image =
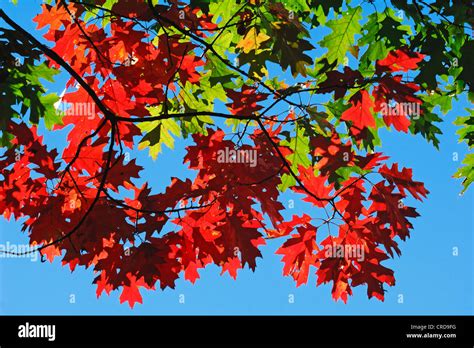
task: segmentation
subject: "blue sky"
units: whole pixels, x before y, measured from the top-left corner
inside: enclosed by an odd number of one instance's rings
[[[396,286],[387,288],[385,302],[367,299],[365,286],[358,286],[347,304],[333,301],[330,294],[331,285],[315,286],[316,278],[313,271],[308,284],[297,288],[291,278],[283,277],[280,256],[273,253],[283,241],[271,241],[262,248],[263,259],[258,259],[255,273],[247,269],[240,271],[236,282],[227,275],[220,276],[220,269],[213,265],[200,272],[202,278],[194,285],[182,279],[177,280],[175,290],[142,291],[144,305],[137,304],[132,311],[127,304],[119,304],[119,292],[96,299],[95,286],[91,284],[94,275],[92,270],[78,269],[72,273],[57,260],[53,264],[36,261],[26,258],[0,258],[0,314],[249,314],[330,314],[473,314],[473,215],[474,207],[472,189],[460,197],[461,183],[452,177],[467,151],[467,147],[457,142],[453,120],[472,105],[464,99],[453,103],[453,109],[446,115],[441,115],[445,120],[441,126],[443,134],[439,151],[420,137],[385,131],[381,132],[383,143],[382,151],[403,166],[413,168],[415,179],[423,181],[431,193],[426,201],[415,205],[421,216],[414,220],[414,230],[410,239],[401,245],[402,256],[384,263],[395,271]],[[146,167],[145,178],[152,180],[157,176],[167,182],[170,176],[186,176],[181,160],[184,154],[184,147],[182,143],[174,151],[166,150],[158,162],[151,162],[145,151],[139,154],[139,162]],[[37,0],[20,1],[20,5],[15,7],[6,0],[0,0],[1,7],[16,21],[40,38],[40,33],[34,33],[34,25],[31,21],[41,2]],[[27,244],[27,236],[20,231],[20,223],[2,219],[0,221],[0,244]],[[45,134],[47,142],[60,145],[60,134]],[[60,94],[64,85],[64,75],[50,89]],[[300,214],[305,211],[303,204],[297,202],[290,214]],[[458,153],[459,161],[453,161],[453,153]],[[458,256],[453,256],[453,248],[459,248]]]

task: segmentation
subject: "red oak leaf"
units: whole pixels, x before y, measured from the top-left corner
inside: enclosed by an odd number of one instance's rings
[[[141,293],[140,295],[139,287],[147,285],[141,278],[137,280],[135,276],[127,273],[128,284],[124,284],[122,292],[120,296],[120,303],[127,301],[132,309],[136,303],[143,303]]]
[[[244,85],[240,91],[227,90],[227,94],[232,101],[232,103],[226,104],[232,114],[242,116],[251,116],[257,111],[263,108],[262,106],[257,104],[257,102],[267,99],[268,94],[262,93],[257,92],[256,88]]]
[[[318,251],[319,249],[316,243],[316,228],[309,223],[304,226],[297,227],[297,233],[293,234],[276,252],[276,254],[283,255],[282,261],[284,262],[283,274],[292,276],[296,282],[297,286],[307,283],[310,266],[315,266],[316,258],[315,251]]]
[[[394,163],[390,169],[385,165],[379,169],[379,173],[387,179],[390,183],[394,183],[402,194],[405,195],[405,189],[411,193],[413,197],[421,201],[422,197],[426,197],[429,192],[425,187],[423,183],[417,181],[413,181],[412,176],[412,169],[408,168],[403,168],[400,172],[398,169],[398,164]]]
[[[377,61],[376,66],[376,72],[380,74],[381,72],[385,71],[389,71],[393,72],[402,71],[406,72],[410,70],[418,68],[418,63],[424,59],[425,55],[420,53],[410,51],[405,46],[404,48],[398,49],[394,51],[389,52],[386,58]]]
[[[323,207],[328,204],[328,200],[331,196],[330,195],[334,187],[333,184],[327,183],[328,177],[321,175],[315,175],[315,169],[311,167],[306,168],[300,165],[299,168],[299,177],[301,181],[306,189],[302,187],[294,187],[294,191],[306,195],[306,197],[302,200],[310,202],[319,207]]]
[[[351,121],[353,126],[361,130],[368,127],[375,127],[375,120],[372,112],[375,105],[369,94],[366,90],[361,90],[354,94],[350,99],[352,106],[341,114],[341,120],[347,121]]]

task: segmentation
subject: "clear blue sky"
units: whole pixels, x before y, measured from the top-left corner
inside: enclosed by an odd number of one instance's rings
[[[413,168],[415,178],[424,182],[431,193],[426,201],[415,205],[422,217],[414,219],[414,230],[410,239],[401,245],[402,256],[384,263],[395,271],[396,286],[387,288],[385,302],[367,299],[365,286],[358,286],[347,304],[332,301],[330,290],[331,285],[315,286],[314,271],[307,285],[296,288],[293,279],[282,276],[282,263],[274,251],[283,241],[271,241],[262,248],[264,259],[258,259],[255,273],[247,269],[240,271],[236,282],[227,275],[219,276],[220,269],[213,265],[200,272],[202,278],[194,285],[182,279],[177,281],[175,290],[142,291],[144,305],[137,304],[131,311],[127,304],[119,304],[119,292],[96,299],[95,286],[91,284],[94,275],[92,270],[77,269],[73,274],[57,260],[52,264],[26,259],[0,258],[0,314],[286,314],[290,315],[307,314],[473,314],[473,188],[463,196],[458,195],[461,190],[460,182],[451,177],[461,163],[453,161],[453,152],[458,153],[461,160],[467,152],[465,144],[458,144],[453,121],[456,116],[465,114],[464,108],[472,106],[465,100],[454,102],[451,111],[443,118],[441,143],[439,151],[420,137],[386,131],[382,132],[383,146],[382,151],[404,166]],[[178,146],[174,152],[166,151],[157,162],[152,162],[143,151],[139,156],[140,163],[146,167],[145,178],[154,181],[157,176],[167,182],[170,176],[186,176],[181,160],[184,153],[183,146]],[[38,10],[41,0],[21,0],[16,8],[5,0],[0,0],[0,6],[19,23],[39,38],[31,19]],[[27,244],[27,236],[20,231],[20,224],[0,218],[0,244]],[[65,85],[62,76],[50,89],[60,93]],[[56,144],[62,144],[55,134],[46,134],[46,140]],[[301,214],[305,207],[297,202],[290,214]],[[453,247],[459,248],[459,256],[453,256]],[[294,303],[289,303],[289,294],[295,297]],[[185,303],[180,303],[180,295],[184,295]],[[398,303],[399,295],[403,295],[403,303]],[[75,296],[75,303],[70,303],[71,295]]]

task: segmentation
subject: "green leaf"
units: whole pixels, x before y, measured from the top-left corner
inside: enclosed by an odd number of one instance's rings
[[[59,96],[54,93],[40,97],[41,103],[44,107],[44,114],[43,114],[45,125],[48,130],[52,129],[54,125],[58,125],[62,124],[62,115],[55,109],[54,104],[60,100]]]
[[[445,94],[444,94],[435,93],[431,95],[429,94],[422,95],[421,97],[425,102],[429,102],[431,105],[435,106],[439,106],[442,113],[445,114],[452,108],[452,96]]]
[[[222,61],[215,56],[212,52],[208,51],[206,54],[207,60],[206,65],[206,69],[210,71],[209,82],[211,86],[221,85],[227,88],[231,88],[233,84],[231,80],[239,75],[232,70],[227,67]]]
[[[209,12],[213,14],[213,23],[219,23],[223,24],[230,20],[235,14],[237,9],[239,9],[242,5],[237,4],[235,0],[228,0],[224,1],[213,2],[209,4]]]
[[[458,169],[454,176],[455,178],[459,178],[463,179],[462,183],[463,187],[461,194],[464,194],[466,190],[467,190],[474,180],[474,154],[468,154],[463,161],[464,166]]]
[[[146,133],[139,144],[139,149],[141,150],[148,147],[150,156],[155,160],[160,152],[162,152],[162,144],[166,145],[170,149],[174,149],[174,139],[173,135],[177,137],[181,137],[181,128],[173,118],[167,118],[169,119],[157,120],[155,121],[138,123],[138,126],[143,133]],[[152,107],[154,108],[149,108],[151,116],[158,116],[161,112],[159,107]]]
[[[297,124],[295,124],[295,134],[290,136],[288,141],[288,139],[281,141],[281,145],[289,147],[293,152],[286,157],[289,162],[291,163],[291,167],[294,172],[298,172],[298,166],[301,165],[307,167],[311,165],[311,162],[308,156],[310,152],[309,141],[309,137],[305,136],[304,129]],[[289,174],[285,174],[281,177],[282,182],[279,186],[279,190],[283,192],[288,188],[295,185],[296,183],[295,179]]]
[[[311,8],[307,5],[310,3],[305,0],[281,0],[280,2],[285,5],[283,6],[290,11],[297,11],[306,12],[311,10]]]
[[[104,4],[101,7],[108,10],[111,10],[114,5],[120,1],[121,0],[106,0]],[[110,22],[110,18],[107,16],[105,16],[102,20],[102,25],[103,27],[107,26]],[[90,18],[86,18],[87,21]]]
[[[458,129],[456,132],[459,136],[459,142],[466,142],[470,148],[474,147],[474,110],[465,109],[471,114],[468,116],[463,116],[465,117],[460,116],[455,119],[454,124],[463,128]]]
[[[354,44],[354,39],[356,34],[360,33],[361,27],[360,21],[362,18],[362,9],[359,5],[358,7],[349,9],[346,13],[345,11],[341,18],[330,20],[325,24],[333,31],[322,39],[319,43],[322,47],[328,48],[328,51],[325,56],[330,64],[335,61],[339,64],[342,64],[350,47]]]

